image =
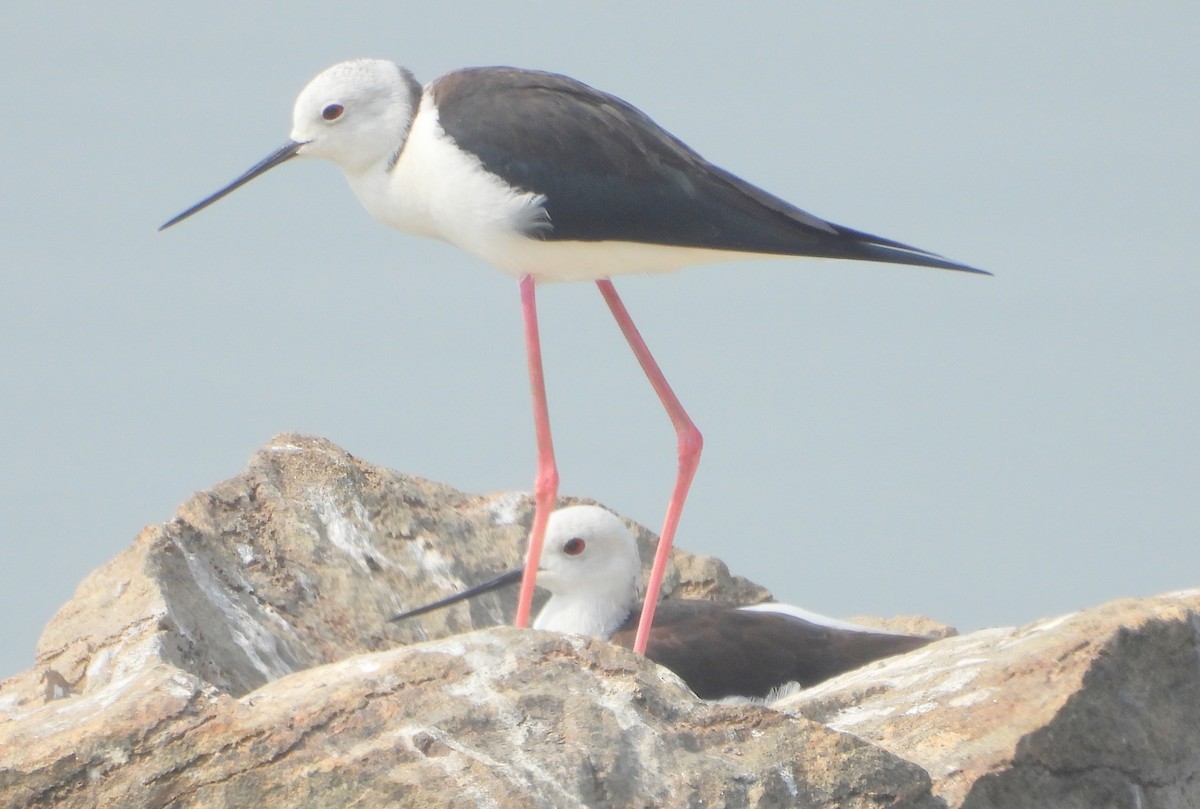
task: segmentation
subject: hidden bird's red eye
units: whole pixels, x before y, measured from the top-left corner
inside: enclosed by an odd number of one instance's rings
[[[570,556],[576,556],[584,551],[586,543],[582,538],[576,537],[567,541],[563,547],[563,552]]]
[[[326,121],[333,121],[340,117],[344,111],[344,107],[342,105],[334,103],[335,104],[330,104],[323,109],[322,116]]]

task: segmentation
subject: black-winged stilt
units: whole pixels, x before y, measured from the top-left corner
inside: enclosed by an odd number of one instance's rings
[[[736,697],[764,698],[773,690],[794,681],[806,687],[881,658],[913,650],[930,643],[929,638],[893,633],[829,618],[787,604],[767,603],[741,607],[700,600],[670,599],[660,602],[644,654],[679,675],[701,699]],[[618,517],[599,506],[583,505],[558,509],[549,517],[536,583],[552,594],[533,623],[534,628],[602,638],[632,649],[641,611],[637,596],[641,570],[635,539]],[[462,592],[392,617],[392,621],[407,619],[511,584],[521,579],[524,569],[516,569]]]
[[[701,451],[703,438],[673,392],[609,280],[617,274],[673,270],[685,265],[762,256],[813,256],[899,263],[972,272],[983,272],[917,248],[824,221],[712,165],[628,103],[561,75],[503,67],[464,69],[447,74],[422,87],[407,69],[386,60],[363,59],[336,64],[313,79],[295,101],[291,140],[228,185],[162,225],[162,229],[181,221],[275,166],[296,157],[324,157],[339,165],[363,206],[384,223],[405,231],[445,240],[519,278],[538,448],[534,516],[516,619],[517,626],[527,625],[546,522],[556,503],[558,481],[545,394],[535,300],[536,282],[564,280],[594,280],[665,408],[678,436],[678,472],[664,520],[634,649],[644,651],[667,558]]]

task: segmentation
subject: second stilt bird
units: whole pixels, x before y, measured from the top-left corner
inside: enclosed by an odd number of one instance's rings
[[[295,157],[326,158],[339,165],[361,203],[378,219],[400,230],[445,240],[519,278],[537,441],[536,505],[515,621],[527,626],[546,522],[556,503],[558,476],[552,445],[536,315],[535,288],[540,281],[594,280],[667,411],[678,437],[678,468],[633,648],[644,653],[669,552],[700,455],[703,439],[665,379],[609,279],[618,274],[667,271],[693,264],[765,256],[811,256],[886,262],[973,272],[981,271],[911,246],[826,222],[714,166],[626,102],[562,75],[503,67],[462,69],[421,86],[407,69],[387,60],[364,59],[338,63],[315,77],[296,98],[290,140],[231,183],[161,226],[166,228],[199,211],[264,172]]]
[[[702,600],[677,598],[661,601],[644,655],[679,675],[699,698],[708,699],[739,697],[763,699],[792,682],[805,688],[879,659],[919,649],[931,642],[931,638],[895,633],[828,618],[794,606],[771,602],[741,607]],[[552,593],[533,625],[538,629],[595,637],[631,648],[641,611],[636,599],[642,569],[635,539],[619,518],[599,506],[579,505],[556,510],[548,521],[543,555],[538,572],[538,584]],[[393,621],[405,620],[501,588],[523,577],[519,568],[464,591],[393,617]]]

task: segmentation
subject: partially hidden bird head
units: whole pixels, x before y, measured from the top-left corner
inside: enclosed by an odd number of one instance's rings
[[[550,591],[553,596],[535,622],[536,628],[607,637],[624,619],[633,607],[640,577],[641,565],[634,537],[618,517],[605,509],[591,505],[578,505],[557,510],[549,518],[537,580],[538,585]]]

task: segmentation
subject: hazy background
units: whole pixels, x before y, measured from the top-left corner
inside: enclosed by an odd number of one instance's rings
[[[8,4],[3,23],[0,320],[0,677],[31,666],[37,634],[85,575],[129,545],[144,524],[165,521],[190,493],[234,475],[273,434],[290,429],[325,436],[370,461],[479,492],[530,487],[534,452],[516,282],[452,248],[391,231],[365,214],[332,164],[296,161],[271,173],[174,230],[156,234],[158,224],[225,183],[287,139],[293,97],[318,70],[350,56],[393,57],[427,81],[455,67],[502,63],[564,72],[629,100],[716,163],[831,221],[912,243],[996,272],[994,279],[914,268],[809,260],[720,265],[617,281],[630,310],[708,442],[678,544],[722,558],[784,599],[830,615],[924,613],[962,628],[1015,624],[1113,599],[1200,585],[1200,460],[1196,241],[1200,212],[1200,5],[1160,3],[847,4],[387,3],[76,4]],[[674,475],[674,434],[593,285],[542,288],[543,338],[563,493],[590,496],[657,529]]]

